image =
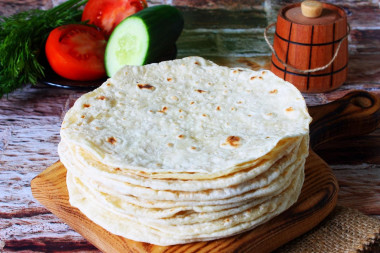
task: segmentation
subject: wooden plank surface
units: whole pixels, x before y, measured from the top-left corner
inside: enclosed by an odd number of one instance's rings
[[[338,186],[336,179],[328,165],[311,150],[305,166],[305,180],[299,200],[288,210],[263,225],[245,233],[230,237],[212,241],[170,246],[159,246],[133,241],[110,233],[90,220],[77,209],[70,206],[66,183],[66,170],[60,161],[55,163],[32,180],[31,185],[33,196],[49,210],[95,245],[103,252],[186,252],[190,253],[215,252],[225,253],[230,252],[269,252],[306,232],[321,222],[334,208],[337,200]]]

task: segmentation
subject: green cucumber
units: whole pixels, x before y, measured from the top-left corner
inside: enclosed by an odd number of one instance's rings
[[[184,24],[183,16],[177,8],[169,5],[157,5],[159,6],[148,7],[125,19],[114,29],[108,41],[105,53],[105,67],[108,76],[113,76],[123,65],[142,65],[159,61],[169,51],[173,49],[175,43],[182,31]]]

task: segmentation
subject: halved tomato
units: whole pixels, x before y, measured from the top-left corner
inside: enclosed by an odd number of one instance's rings
[[[99,79],[106,76],[104,64],[104,55],[106,44],[106,40],[102,32],[95,28],[87,25],[75,24],[59,26],[50,32],[45,47],[47,59],[52,69],[59,75],[67,79],[83,81],[94,80]]]
[[[82,21],[86,21],[89,20],[89,23],[95,25],[100,28],[104,32],[107,37],[111,34],[114,29],[122,20],[131,15],[147,7],[146,0],[89,0],[84,9],[82,16]]]

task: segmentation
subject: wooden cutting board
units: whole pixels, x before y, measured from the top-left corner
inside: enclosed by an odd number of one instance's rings
[[[59,161],[48,168],[32,180],[31,185],[33,195],[40,203],[79,233],[103,252],[219,252],[269,252],[313,228],[325,218],[334,208],[337,202],[338,184],[330,168],[320,157],[311,150],[305,166],[305,181],[299,199],[290,209],[266,223],[250,231],[231,237],[212,241],[170,246],[160,246],[133,241],[110,233],[91,221],[77,209],[69,205],[66,183],[66,169]],[[380,111],[380,99],[366,92],[353,92],[330,104],[308,108],[314,120],[310,127],[311,147],[315,147],[319,143],[341,137],[367,133],[373,131],[379,123]]]

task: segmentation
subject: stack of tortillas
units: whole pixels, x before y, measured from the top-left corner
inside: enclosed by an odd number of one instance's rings
[[[131,239],[159,245],[167,245],[216,239],[233,235],[252,229],[279,214],[296,202],[303,184],[305,159],[308,153],[308,140],[310,118],[303,97],[297,89],[268,71],[257,72],[245,69],[223,67],[199,57],[189,57],[183,59],[142,66],[126,66],[97,89],[80,97],[66,115],[62,124],[59,154],[62,162],[67,169],[67,184],[71,205],[78,208],[90,219],[112,233]]]

